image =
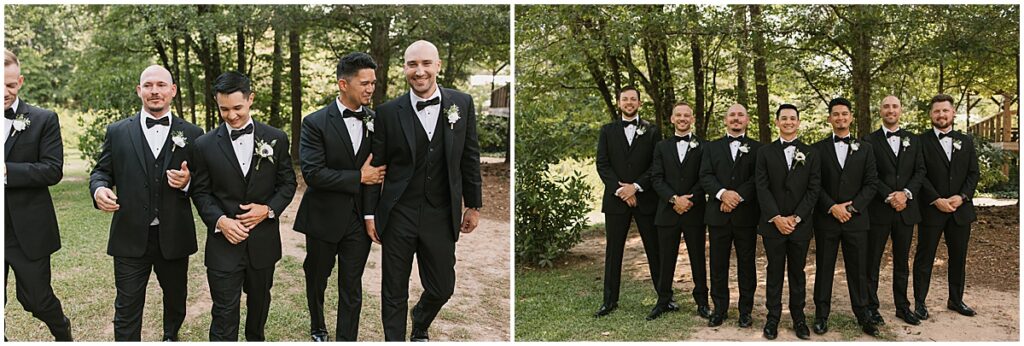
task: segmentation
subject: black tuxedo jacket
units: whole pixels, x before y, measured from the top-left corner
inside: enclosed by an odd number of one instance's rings
[[[409,185],[416,167],[416,147],[417,115],[411,104],[408,92],[377,107],[372,148],[374,166],[387,165],[387,173],[382,187],[378,185],[368,187],[365,191],[365,215],[374,215],[376,228],[379,235],[385,232],[390,213]],[[439,131],[444,131],[443,135],[451,205],[452,232],[455,240],[459,237],[462,218],[462,206],[469,208],[482,208],[482,187],[475,107],[471,96],[456,90],[439,87],[441,95]],[[448,121],[448,113],[452,106],[458,106],[459,119],[452,125]]]
[[[922,205],[922,225],[944,225],[951,215],[958,225],[967,225],[976,220],[976,213],[973,203],[973,199],[980,176],[978,160],[973,138],[958,131],[950,131],[954,144],[951,160],[947,158],[933,130],[929,130],[919,136],[923,144],[923,155],[926,168],[926,178],[923,183],[920,195]],[[955,195],[965,195],[964,203],[951,214],[941,212],[931,203],[939,198],[947,198]],[[961,149],[956,149],[955,144],[959,142]]]
[[[285,133],[278,129],[254,121],[254,140],[270,143],[276,140],[273,146],[273,162],[254,154],[247,177],[243,175],[234,151],[228,129],[224,124],[197,139],[195,146],[195,157],[196,167],[192,181],[193,195],[199,213],[208,230],[205,254],[205,266],[216,270],[227,271],[235,269],[246,252],[253,267],[259,269],[273,266],[281,257],[279,219],[291,201],[296,189],[296,182],[289,151],[289,142]],[[250,230],[248,238],[240,244],[231,244],[222,233],[216,231],[216,223],[221,216],[235,217],[246,212],[239,206],[250,203],[267,205],[275,214],[276,218],[267,218]],[[258,151],[260,146],[254,145],[254,151]]]
[[[5,143],[6,184],[4,189],[5,201],[5,213],[15,228],[4,232],[14,232],[22,250],[29,259],[40,259],[57,251],[61,246],[57,219],[48,187],[56,184],[62,179],[63,149],[58,116],[55,112],[31,106],[23,101],[19,101],[19,107],[15,109],[16,117],[24,117],[31,123],[24,130],[16,132],[12,129]]]
[[[785,154],[780,141],[776,140],[771,143],[762,146],[758,151],[755,171],[757,196],[761,211],[761,215],[757,232],[764,237],[775,238],[791,237],[797,240],[809,240],[813,234],[812,212],[820,193],[821,160],[818,151],[796,139],[797,150],[805,155],[804,163],[799,163],[794,157],[792,170],[787,168]],[[798,215],[801,221],[791,235],[782,235],[770,220],[777,215],[782,216]]]
[[[353,152],[351,138],[336,102],[332,101],[330,104],[303,118],[299,152],[301,169],[307,188],[297,212],[294,229],[314,238],[333,243],[338,243],[343,235],[344,228],[351,224],[354,219],[363,220],[363,198],[360,169],[371,152],[372,140],[372,133],[364,127],[363,131],[364,137],[357,152]],[[374,113],[367,107],[363,108],[371,120]]]
[[[188,192],[167,185],[166,174],[160,174],[161,180],[151,183],[145,156],[152,155],[140,124],[140,112],[107,126],[104,142],[90,177],[90,196],[95,196],[95,192],[100,186],[115,190],[120,209],[114,212],[110,228],[107,253],[112,256],[125,257],[142,257],[146,252],[149,226],[152,221],[150,208],[159,208],[158,216],[160,223],[159,231],[161,250],[164,257],[170,259],[187,257],[197,251],[195,227],[189,195],[195,188],[194,179],[190,184]],[[196,172],[193,160],[196,140],[204,131],[178,116],[173,115],[167,140],[163,150],[163,170],[180,169],[182,161],[187,161],[194,178]],[[172,142],[172,137],[179,131],[186,137],[186,147],[178,148]],[[150,189],[160,189],[161,200],[159,205],[150,205]]]
[[[760,214],[760,210],[755,187],[755,169],[758,151],[762,144],[747,137],[741,141],[741,146],[745,145],[749,148],[747,153],[737,152],[737,158],[733,160],[730,148],[730,139],[726,136],[720,139],[709,143],[704,148],[700,172],[701,184],[708,197],[708,201],[705,213],[705,221],[708,225],[717,226],[724,226],[731,221],[733,225],[743,227],[753,227],[757,225]],[[720,210],[721,201],[714,197],[722,188],[735,191],[745,200],[730,213],[725,213]]]
[[[833,135],[829,136],[813,145],[815,149],[819,154],[822,160],[821,165],[821,189],[815,214],[814,226],[817,232],[839,232],[843,230],[853,230],[858,231],[870,229],[870,212],[868,206],[876,194],[877,172],[873,147],[869,142],[855,140],[851,141],[844,167],[841,167],[835,149]],[[851,219],[845,223],[841,223],[829,213],[829,208],[835,204],[853,201],[852,206],[859,213],[854,213]],[[854,146],[858,146],[858,150],[853,150]]]
[[[651,183],[659,198],[655,220],[655,226],[704,226],[705,193],[699,182],[699,172],[701,165],[703,150],[707,142],[692,135],[691,142],[696,141],[699,145],[689,148],[683,161],[679,161],[677,143],[675,139],[671,137],[658,143],[650,172]],[[686,195],[693,194],[690,199],[695,205],[688,211],[681,215],[675,212],[671,203],[673,195]]]
[[[922,144],[919,137],[901,129],[897,132],[900,139],[900,145],[898,146],[899,156],[895,155],[892,151],[883,130],[879,129],[863,138],[863,141],[871,143],[874,150],[878,175],[877,182],[875,186],[876,194],[868,206],[871,216],[870,223],[888,225],[897,219],[905,225],[911,226],[921,222],[920,206],[921,198],[919,193],[925,176],[925,168],[922,151]],[[907,206],[902,212],[896,212],[885,200],[889,194],[895,191],[902,191],[908,189],[914,198],[907,201]],[[910,146],[903,146],[904,141],[908,142]]]
[[[615,191],[620,188],[619,182],[639,184],[644,191],[637,193],[638,204],[635,210],[643,214],[655,214],[658,204],[659,198],[653,187],[648,171],[652,163],[656,144],[662,139],[658,127],[642,119],[631,146],[627,140],[620,119],[607,124],[601,128],[598,143],[596,162],[598,174],[605,186],[602,204],[602,213],[626,213],[630,207],[623,201],[615,195]],[[638,133],[640,129],[644,129],[643,134]]]

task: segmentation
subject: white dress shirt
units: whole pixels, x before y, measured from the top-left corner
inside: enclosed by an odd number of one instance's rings
[[[787,164],[787,170],[792,169],[793,165],[793,160],[795,155],[796,149],[796,145],[792,146],[789,146],[784,149],[785,156]],[[786,141],[780,138],[780,142],[784,144],[790,142],[796,141],[796,137],[791,141]]]
[[[236,139],[231,141],[240,168],[243,176],[247,176],[249,171],[249,167],[252,163],[254,154],[254,132],[240,136]],[[246,124],[240,128],[233,128],[225,123],[229,137],[232,130],[241,130],[253,123],[251,117]]]
[[[894,133],[899,131],[899,126],[894,130],[890,130],[883,127],[883,133],[886,137],[886,140],[890,148],[897,157],[899,156],[899,149],[901,144],[901,140],[900,136],[896,136],[888,137],[889,133]]]
[[[690,141],[677,141],[676,144],[678,154],[678,158],[680,163],[684,161],[687,153],[690,146]],[[691,134],[688,132],[684,134],[675,133],[675,136],[681,136],[679,137],[685,136]]]
[[[10,135],[12,131],[13,125],[13,119],[7,119],[5,116],[3,119],[3,140],[4,144]],[[10,109],[12,109],[16,111],[18,106],[19,106],[20,100],[19,98],[16,98],[12,105]]]
[[[948,136],[944,138],[939,140],[939,143],[946,155],[948,160],[951,161],[951,156],[953,149],[952,143],[953,141],[952,137]],[[944,133],[948,134],[952,132],[952,130],[945,132],[940,131],[939,129],[933,128],[934,133],[938,137],[939,134]]]
[[[631,145],[637,130],[637,126],[631,124],[624,127],[624,133],[628,143]],[[623,121],[631,121],[636,120],[639,124],[639,117],[637,116],[631,119],[629,119],[623,116],[621,119]]]
[[[342,117],[345,124],[352,143],[353,153],[358,153],[363,137],[363,122],[357,118],[351,117],[346,118]],[[344,116],[344,111],[348,108],[340,102],[340,99],[336,99],[336,103],[340,113]],[[363,106],[360,106],[358,109],[349,111],[359,112],[363,110]]]
[[[837,159],[841,168],[845,168],[845,162],[849,153],[850,145],[842,141],[838,142],[834,142],[834,147]],[[841,138],[837,135],[833,133],[833,140],[836,138]],[[847,137],[851,138],[852,142],[852,136],[848,135]]]
[[[429,141],[435,133],[437,123],[441,110],[440,102],[436,105],[427,106],[421,110],[417,110],[416,104],[421,101],[426,101],[436,97],[440,99],[441,95],[439,85],[433,94],[429,97],[425,99],[416,95],[414,91],[410,90],[410,98],[412,109],[417,115],[418,119],[425,130]]]
[[[168,112],[165,116],[168,122],[168,126],[156,125],[149,127],[146,124],[146,118],[157,120],[160,118],[155,117],[144,109],[140,113],[140,125],[147,142],[147,144],[154,158],[158,158],[170,133],[170,124],[172,120],[172,113]]]

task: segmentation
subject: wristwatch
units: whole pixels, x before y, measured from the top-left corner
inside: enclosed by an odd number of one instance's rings
[[[275,218],[275,214],[273,210],[272,209],[268,207],[268,218],[273,219]]]

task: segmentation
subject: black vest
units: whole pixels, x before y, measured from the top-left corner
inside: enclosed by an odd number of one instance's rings
[[[441,121],[445,118],[439,113],[434,135],[432,139],[428,139],[426,131],[418,119],[413,121],[416,129],[415,133],[416,149],[415,158],[416,166],[411,180],[399,203],[409,206],[420,207],[425,202],[436,208],[450,208],[450,198],[448,182],[448,174],[444,149],[444,134],[443,127],[448,125]]]
[[[164,168],[164,162],[167,156],[171,154],[171,134],[168,134],[167,138],[160,153],[159,157],[154,158],[144,132],[142,137],[146,171],[148,179],[146,186],[149,193],[149,199],[148,206],[143,209],[148,212],[150,220],[158,217],[162,199],[161,198],[163,187],[166,183],[166,176]]]

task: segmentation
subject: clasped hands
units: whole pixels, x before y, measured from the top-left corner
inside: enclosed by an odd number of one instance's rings
[[[741,203],[743,199],[737,192],[731,190],[727,190],[722,193],[720,200],[721,202],[720,207],[720,212],[730,213]]]
[[[775,226],[778,231],[784,235],[788,235],[794,232],[796,227],[798,223],[796,215],[785,216],[777,215],[772,220],[772,222]]]
[[[893,208],[898,212],[902,211],[907,207],[907,203],[908,199],[905,191],[894,191],[888,195],[885,201]]]
[[[631,183],[627,183],[619,182],[620,188],[616,190],[615,195],[624,201],[630,207],[636,207],[637,203],[636,193],[637,191],[635,186]]]
[[[940,211],[947,213],[951,213],[956,211],[963,203],[963,198],[959,195],[955,195],[948,198],[940,198],[936,199],[933,203]]]
[[[690,199],[694,195],[690,194],[680,196],[673,196],[672,205],[673,203],[673,210],[678,214],[682,214],[687,212],[691,209],[694,204]]]
[[[829,213],[841,223],[846,223],[851,219],[853,215],[847,209],[848,206],[852,204],[852,200],[844,203],[835,204],[829,209]]]
[[[220,217],[217,222],[216,227],[225,237],[231,244],[237,244],[247,239],[251,230],[262,221],[268,218],[269,214],[269,207],[265,205],[251,203],[238,206],[248,212],[236,216],[236,218],[230,218],[226,215]]]

